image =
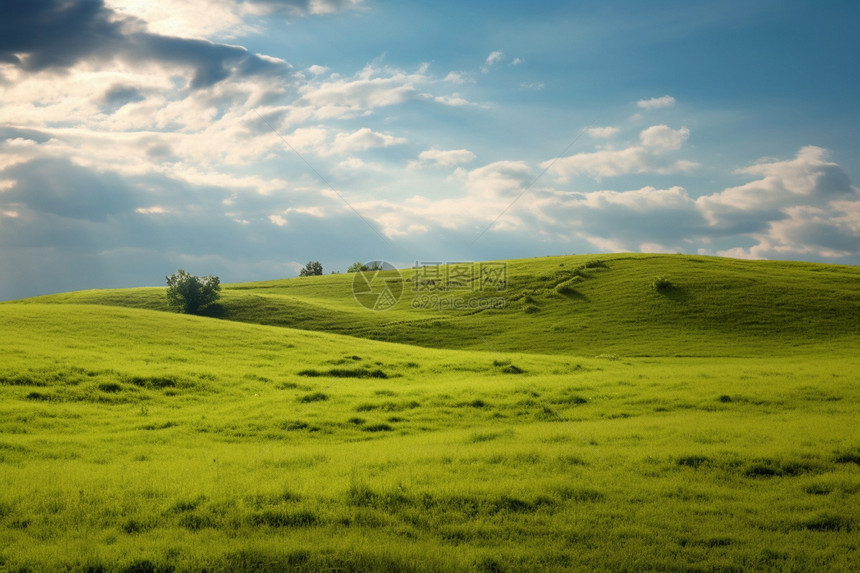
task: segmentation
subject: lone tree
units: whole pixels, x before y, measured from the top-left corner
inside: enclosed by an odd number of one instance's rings
[[[168,303],[171,307],[188,314],[195,314],[201,309],[217,300],[220,295],[220,279],[216,276],[197,277],[179,268],[176,273],[166,278],[168,287],[167,292]]]
[[[323,267],[319,261],[310,261],[300,270],[300,276],[317,276],[323,274]]]

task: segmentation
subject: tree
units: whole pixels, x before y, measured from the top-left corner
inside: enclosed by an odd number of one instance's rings
[[[199,310],[216,301],[220,295],[220,279],[216,276],[197,277],[179,268],[176,273],[166,278],[168,287],[167,292],[168,303],[171,307],[188,314],[196,314]]]
[[[310,261],[300,270],[300,276],[317,276],[323,274],[323,268],[320,262],[316,261]]]
[[[350,273],[354,272],[375,271],[384,270],[380,261],[374,261],[369,265],[358,262],[353,263],[346,271]]]

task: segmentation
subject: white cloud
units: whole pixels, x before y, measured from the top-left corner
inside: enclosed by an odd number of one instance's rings
[[[523,58],[517,57],[513,59],[511,63],[515,66],[524,63],[525,61]]]
[[[643,130],[640,134],[640,141],[644,147],[660,151],[679,150],[689,137],[689,129],[683,127],[677,130],[674,130],[665,125],[656,125]]]
[[[318,76],[324,74],[329,71],[329,67],[318,65],[311,65],[307,71],[314,76]]]
[[[160,206],[152,206],[150,207],[143,207],[135,209],[135,212],[139,214],[164,214],[172,212],[168,209]]]
[[[685,127],[675,130],[663,125],[649,127],[640,133],[640,144],[621,149],[606,148],[595,152],[584,152],[556,160],[545,162],[541,165],[564,180],[576,175],[583,174],[596,178],[617,176],[635,173],[647,173],[668,174],[691,171],[697,167],[697,163],[687,160],[671,160],[665,157],[667,152],[679,149],[689,136],[689,130]]]
[[[586,133],[593,138],[597,138],[606,139],[614,137],[620,130],[616,127],[591,127],[586,129]]]
[[[794,159],[786,161],[766,161],[735,171],[739,174],[759,176],[757,180],[739,186],[728,188],[716,194],[701,197],[698,201],[700,208],[713,225],[736,227],[755,223],[760,224],[775,217],[784,209],[797,206],[826,206],[828,202],[854,196],[858,192],[842,168],[827,159],[827,151],[817,146],[808,146],[799,150]]]
[[[695,209],[695,203],[684,188],[676,186],[668,189],[657,189],[653,187],[645,187],[641,189],[621,192],[610,190],[597,191],[584,194],[582,199],[578,203],[593,209],[600,209],[610,206],[621,206],[638,212],[671,209]]]
[[[434,101],[450,106],[457,107],[461,106],[470,105],[471,102],[463,98],[459,94],[455,93],[449,96],[438,96],[434,98]]]
[[[332,148],[335,152],[342,153],[347,153],[355,151],[365,151],[373,148],[386,147],[407,143],[406,139],[374,131],[369,128],[365,127],[351,133],[341,133],[337,134],[333,143]]]
[[[645,100],[640,100],[636,103],[639,108],[649,110],[666,108],[674,106],[676,104],[676,100],[671,96],[665,95],[661,97],[657,97]]]
[[[271,215],[267,217],[271,223],[279,227],[283,227],[287,225],[288,221],[281,215]]]
[[[106,0],[106,5],[121,14],[135,17],[145,22],[148,32],[169,36],[203,38],[221,34],[225,38],[257,31],[254,27],[245,23],[240,4],[229,0],[185,0],[179,3],[172,0]]]
[[[501,61],[504,57],[504,53],[500,51],[492,51],[488,56],[485,61],[485,66],[491,66]]]
[[[512,198],[521,193],[525,184],[532,178],[532,170],[525,161],[498,161],[476,169],[466,172],[462,168],[458,169],[458,175],[464,178],[465,187],[470,195],[487,198]]]
[[[285,0],[278,2],[247,0],[239,2],[235,0],[184,0],[180,3],[173,0],[105,0],[106,5],[120,14],[137,18],[145,22],[148,32],[169,36],[203,38],[213,37],[230,38],[262,32],[262,28],[249,23],[250,17],[278,14],[291,19],[312,15],[323,15],[360,7],[364,0]]]
[[[419,86],[428,82],[429,78],[423,74],[408,74],[400,70],[378,69],[368,66],[353,78],[347,79],[337,78],[315,84],[308,84],[300,88],[301,96],[300,103],[306,103],[318,109],[316,115],[322,118],[353,117],[367,113],[376,108],[400,104],[423,96]]]
[[[467,149],[448,150],[430,149],[419,154],[417,161],[412,161],[408,164],[410,168],[419,168],[429,166],[435,166],[448,167],[460,164],[468,163],[474,160],[476,155]]]
[[[473,80],[467,72],[459,71],[450,71],[442,81],[458,84],[462,84]]]

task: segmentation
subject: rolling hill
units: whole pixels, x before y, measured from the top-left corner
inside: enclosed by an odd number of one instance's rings
[[[0,571],[202,572],[349,571],[427,572],[584,571],[848,571],[860,547],[860,422],[858,268],[804,263],[755,262],[685,256],[609,255],[505,261],[506,281],[481,290],[476,273],[467,287],[442,282],[446,268],[372,276],[379,284],[404,288],[398,304],[375,312],[361,306],[379,298],[353,295],[353,274],[224,285],[223,300],[204,317],[167,312],[163,288],[85,291],[0,303]],[[430,309],[412,303],[425,298],[504,299],[504,308]]]
[[[477,265],[463,288],[445,288],[442,280],[435,289],[416,286],[427,271],[411,269],[382,275],[403,280],[400,301],[388,310],[372,312],[357,303],[352,293],[353,274],[335,275],[224,285],[221,301],[209,314],[227,320],[327,332],[434,348],[586,355],[602,354],[671,356],[675,355],[734,356],[813,350],[823,344],[832,349],[855,342],[860,322],[860,270],[856,267],[795,262],[749,261],[697,256],[620,254],[601,256],[571,256],[505,261],[506,277],[505,289],[479,289]],[[32,303],[97,304],[167,310],[163,288],[86,291],[28,299]],[[473,308],[437,308],[451,299],[476,302]],[[672,286],[660,292],[651,285],[657,277],[667,277]],[[493,302],[501,299],[503,308],[482,308],[479,301]],[[436,300],[436,307],[420,308],[420,304]],[[443,278],[448,268],[432,271]]]

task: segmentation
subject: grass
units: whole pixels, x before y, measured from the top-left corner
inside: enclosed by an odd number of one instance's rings
[[[307,330],[165,313],[142,302],[160,289],[78,293],[0,305],[0,571],[711,571],[851,571],[860,543],[860,441],[856,301],[855,268],[779,263],[757,264],[700,258],[606,256],[598,266],[587,256],[510,263],[507,297],[528,296],[540,312],[524,315],[521,306],[469,314],[406,309],[321,317],[335,331],[380,328],[376,337],[397,340],[400,330],[422,332],[419,346]],[[291,299],[316,309],[350,306],[337,290],[337,276],[245,288],[277,309]],[[555,291],[567,275],[516,286],[529,268],[549,275],[549,269],[579,273],[573,297]],[[729,299],[750,310],[741,284],[761,306],[750,316],[723,306]],[[491,336],[494,351],[472,349],[473,329]],[[658,293],[650,286],[655,276],[671,276],[674,289]],[[720,318],[737,326],[748,320],[749,331],[730,337]],[[239,284],[222,303],[226,314],[243,295]],[[574,323],[579,308],[583,334],[564,338]],[[761,270],[756,281],[743,282],[750,268]],[[603,297],[628,305],[609,308]],[[594,307],[607,309],[602,324]],[[122,291],[132,302],[119,307]]]
[[[352,298],[352,274],[330,275],[263,282],[223,285],[223,298],[211,314],[226,320],[343,334],[373,340],[389,340],[423,347],[588,356],[606,353],[629,355],[670,356],[676,355],[753,356],[785,352],[786,347],[812,350],[820,344],[829,349],[853,340],[860,317],[860,270],[856,267],[795,262],[735,260],[701,256],[620,254],[595,259],[591,256],[569,256],[507,261],[507,284],[503,291],[437,288],[430,293],[442,301],[452,297],[486,302],[501,299],[504,307],[417,308],[412,303],[427,294],[413,270],[404,270],[405,289],[398,305],[383,312],[368,312]],[[165,288],[83,291],[30,299],[31,303],[96,304],[167,310]],[[671,288],[656,288],[655,278],[671,277]]]

